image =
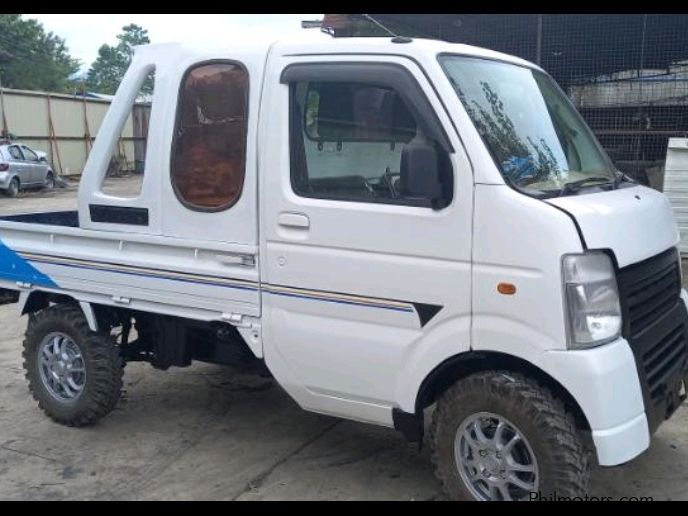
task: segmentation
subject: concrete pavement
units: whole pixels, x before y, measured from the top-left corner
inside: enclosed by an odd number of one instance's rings
[[[31,500],[94,499],[133,500],[146,499],[247,500],[430,500],[443,498],[432,473],[427,445],[420,451],[393,430],[303,412],[274,381],[248,376],[230,368],[197,363],[188,368],[159,371],[141,362],[128,365],[125,374],[125,394],[116,410],[93,427],[76,429],[56,425],[40,411],[28,392],[22,369],[21,342],[27,318],[19,318],[14,305],[0,307],[0,499]],[[688,408],[684,404],[654,437],[649,451],[628,465],[594,472],[592,494],[598,496],[650,496],[656,499],[688,499]],[[24,193],[17,199],[0,199],[0,213],[15,213],[41,209],[74,209],[76,188],[44,193]],[[130,182],[115,183],[115,188],[127,189]]]

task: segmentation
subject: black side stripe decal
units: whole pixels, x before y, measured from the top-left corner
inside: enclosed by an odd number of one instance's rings
[[[89,207],[92,222],[107,223],[124,224],[142,226],[149,226],[149,213],[147,208],[102,205],[90,204]]]
[[[420,320],[421,327],[424,327],[444,306],[438,305],[419,303],[412,303],[415,308]]]

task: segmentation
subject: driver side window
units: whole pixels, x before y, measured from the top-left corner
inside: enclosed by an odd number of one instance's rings
[[[25,157],[25,160],[34,162],[38,162],[39,161],[38,157],[32,150],[27,147],[23,146],[22,149],[23,153]]]
[[[329,82],[292,82],[291,87],[291,151],[292,155],[291,178],[294,191],[301,196],[350,201],[411,205],[418,205],[421,200],[406,194],[401,176],[402,150],[414,139],[422,137],[417,122],[402,97],[393,88],[366,83]]]

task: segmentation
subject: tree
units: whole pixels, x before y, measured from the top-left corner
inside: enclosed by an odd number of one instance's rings
[[[12,88],[63,92],[69,89],[69,77],[79,69],[79,61],[70,56],[64,40],[50,32],[46,33],[42,25],[36,20],[23,20],[20,14],[0,14],[0,72],[3,86]]]
[[[122,28],[122,32],[116,38],[120,41],[114,46],[105,44],[100,47],[97,58],[92,65],[87,74],[86,87],[93,91],[108,94],[114,94],[131,62],[135,46],[151,43],[146,30],[135,24],[130,24]],[[151,76],[145,82],[141,90],[144,93],[150,93],[154,90]]]

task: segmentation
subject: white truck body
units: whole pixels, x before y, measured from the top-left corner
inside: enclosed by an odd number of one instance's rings
[[[437,55],[452,54],[510,63],[536,70],[535,65],[510,56],[468,46],[421,40],[398,44],[382,38],[355,38],[302,42],[280,42],[252,47],[242,42],[216,51],[200,51],[174,44],[139,47],[92,147],[80,184],[78,212],[1,218],[0,223],[0,288],[19,292],[19,313],[30,311],[30,296],[40,292],[68,297],[79,303],[93,331],[99,330],[94,307],[105,306],[235,326],[256,358],[261,359],[278,382],[306,410],[397,428],[394,412],[418,415],[420,393],[433,372],[461,356],[502,356],[537,370],[560,386],[576,404],[589,426],[598,464],[606,466],[624,463],[648,449],[652,430],[636,356],[625,334],[599,346],[572,350],[567,347],[567,312],[562,283],[562,256],[597,249],[611,250],[617,271],[672,250],[680,243],[670,204],[662,194],[641,185],[545,199],[531,198],[508,185],[439,63]],[[295,194],[290,181],[290,88],[282,76],[291,65],[395,66],[406,72],[424,95],[446,137],[453,180],[451,203],[441,208],[309,198]],[[240,197],[229,210],[193,211],[179,201],[169,177],[179,88],[187,70],[198,63],[221,61],[239,62],[249,74],[248,111],[244,181]],[[156,78],[143,185],[137,198],[119,198],[102,192],[104,175],[118,135],[143,78],[154,68]],[[326,142],[323,149],[307,150],[335,168],[337,153],[345,152]],[[115,207],[113,218],[94,216],[93,206]],[[515,295],[502,295],[496,287],[503,282],[516,286]],[[688,298],[681,289],[681,310]]]

